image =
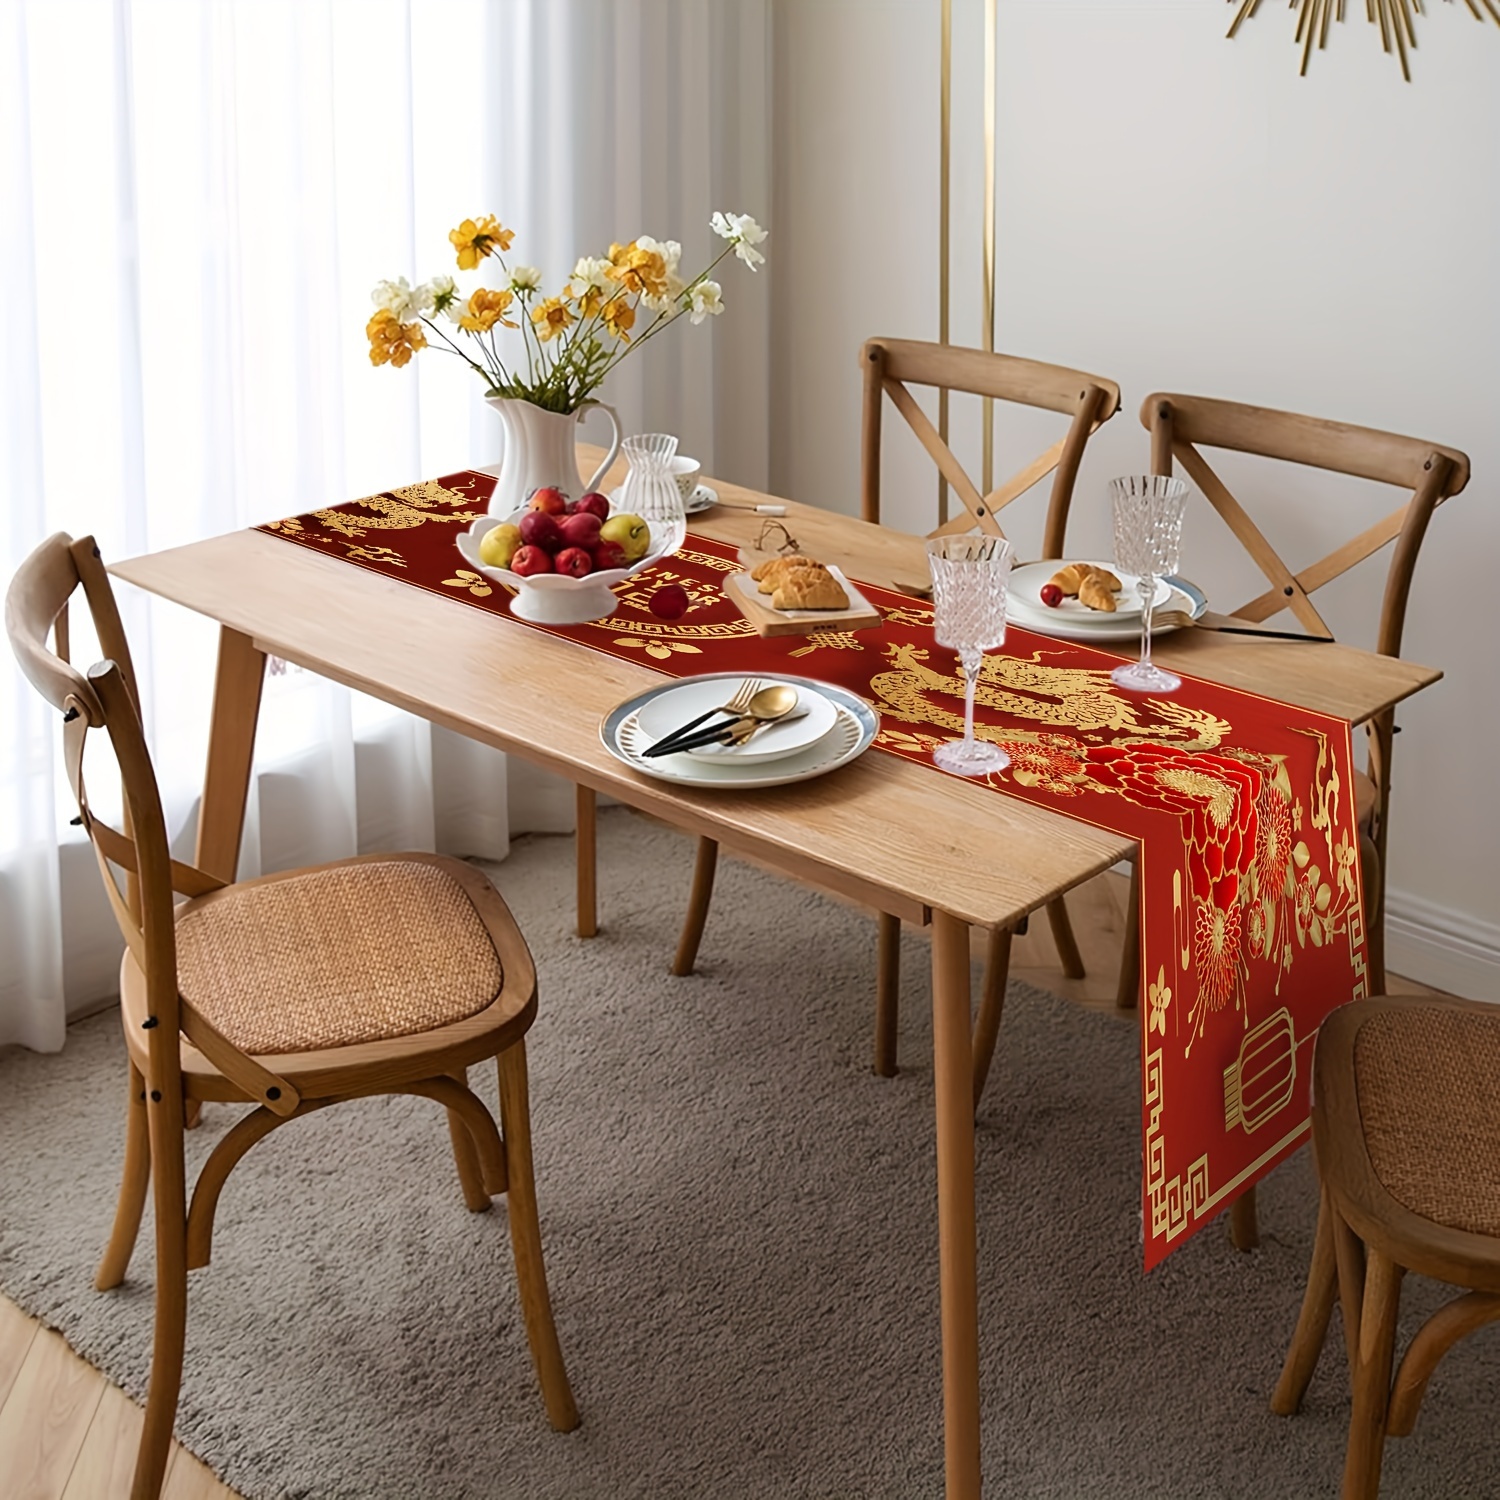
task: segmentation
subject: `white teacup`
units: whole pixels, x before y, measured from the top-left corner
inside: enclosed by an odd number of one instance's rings
[[[670,461],[670,470],[684,502],[689,501],[698,485],[702,470],[701,462],[679,454]]]

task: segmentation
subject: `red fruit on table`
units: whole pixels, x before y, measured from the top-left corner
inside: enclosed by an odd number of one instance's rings
[[[529,503],[531,509],[558,516],[565,514],[568,507],[567,497],[556,487],[541,487],[532,493]]]
[[[578,546],[569,546],[558,552],[553,560],[556,571],[560,574],[575,578],[582,578],[594,570],[593,559],[588,551]]]
[[[549,552],[555,552],[565,545],[557,517],[547,511],[534,509],[523,514],[518,524],[523,543],[528,546],[541,548]]]
[[[1042,586],[1039,592],[1042,603],[1049,607],[1055,608],[1059,606],[1063,598],[1063,592],[1060,586],[1052,582],[1048,582]]]
[[[600,539],[591,550],[596,571],[604,571],[626,568],[627,562],[623,549],[616,543]]]
[[[557,524],[566,545],[591,551],[599,540],[601,520],[591,513],[580,511],[563,517]]]
[[[608,518],[611,503],[605,495],[597,491],[590,491],[582,495],[573,507],[575,512],[594,514],[601,522]]]
[[[510,571],[523,577],[550,573],[554,570],[552,559],[544,549],[535,545],[522,545],[513,555],[510,564]]]
[[[652,593],[649,603],[650,611],[659,618],[672,620],[680,618],[687,612],[689,605],[689,597],[685,588],[677,584],[665,584]]]

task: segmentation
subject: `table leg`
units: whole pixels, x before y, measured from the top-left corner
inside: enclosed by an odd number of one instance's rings
[[[225,626],[221,631],[204,786],[199,813],[195,864],[207,873],[232,884],[236,877],[266,659],[250,637]]]
[[[575,848],[577,887],[577,933],[580,938],[587,939],[597,935],[597,800],[595,791],[579,784],[576,788],[576,825]]]
[[[935,909],[932,924],[934,1043],[941,1317],[944,1381],[946,1500],[977,1500],[980,1494],[979,1369],[977,1315],[977,1260],[974,1161],[973,1057],[970,1015],[969,924]]]

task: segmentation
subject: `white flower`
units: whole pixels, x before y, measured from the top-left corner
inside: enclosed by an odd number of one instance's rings
[[[690,322],[695,325],[699,324],[708,316],[716,316],[723,311],[722,290],[718,283],[709,280],[699,282],[692,287],[689,296]]]
[[[455,317],[454,310],[459,300],[456,283],[451,276],[439,275],[422,284],[416,290],[413,297],[419,301],[420,310],[425,312],[446,313]]]
[[[518,292],[529,292],[537,290],[541,286],[542,274],[538,268],[530,266],[517,266],[511,274],[511,288]]]
[[[753,271],[766,257],[753,247],[766,240],[767,232],[749,215],[715,212],[711,220],[711,229],[719,236],[731,241],[735,247],[735,254]]]
[[[578,259],[575,265],[567,287],[568,294],[579,300],[591,289],[605,290],[609,284],[605,269],[610,263],[605,259],[585,256]]]
[[[375,306],[390,312],[402,321],[407,321],[409,316],[420,310],[415,304],[413,291],[405,277],[379,282],[372,293],[372,301]]]
[[[637,236],[636,243],[638,248],[649,253],[656,253],[662,256],[669,277],[676,273],[681,258],[682,248],[679,242],[673,241],[660,242],[649,236]]]

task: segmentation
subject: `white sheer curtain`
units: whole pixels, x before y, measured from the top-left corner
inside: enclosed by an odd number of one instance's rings
[[[0,0],[0,278],[9,312],[0,350],[0,576],[54,529],[97,536],[106,560],[155,549],[497,458],[499,434],[472,374],[431,353],[401,372],[368,365],[363,330],[375,281],[451,270],[446,231],[462,218],[493,211],[518,230],[517,252],[559,281],[577,255],[644,232],[683,240],[689,261],[710,251],[707,218],[715,207],[769,216],[769,0],[4,0]],[[441,847],[499,858],[510,832],[559,823],[570,804],[517,764],[295,670],[268,679],[242,874],[383,847]],[[60,1047],[65,1016],[111,992],[119,948],[85,848],[68,824],[52,720],[2,652],[0,668],[0,1043]],[[670,429],[711,468],[753,484],[766,479],[769,269],[735,278],[724,318],[662,338],[619,370],[606,391],[630,429]],[[203,622],[122,589],[159,777],[179,848],[190,849],[216,637]]]

